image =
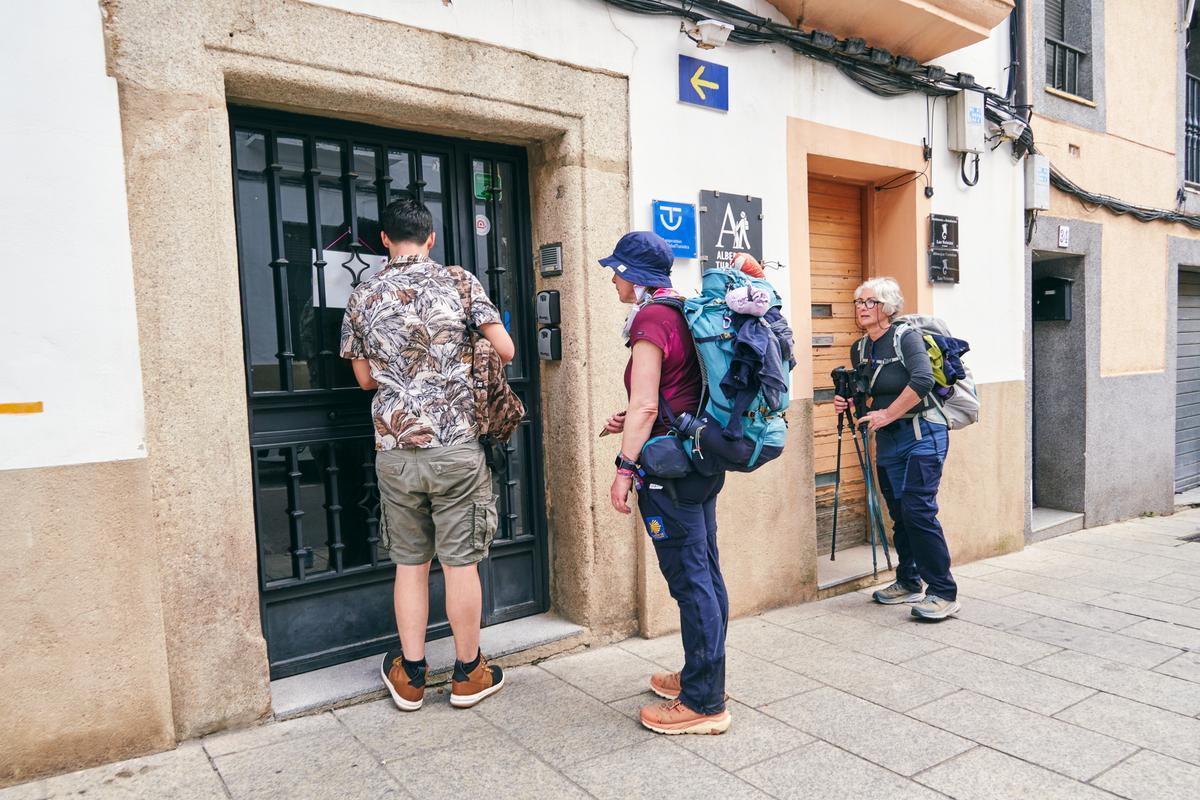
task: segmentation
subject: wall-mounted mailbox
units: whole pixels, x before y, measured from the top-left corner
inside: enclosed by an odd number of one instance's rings
[[[1073,280],[1067,278],[1051,276],[1039,279],[1033,282],[1033,306],[1032,315],[1034,321],[1071,321],[1072,286]]]
[[[538,354],[540,359],[558,361],[562,359],[561,329],[556,327],[547,327],[538,329]]]
[[[560,325],[560,293],[556,290],[546,290],[538,293],[536,297],[536,322],[540,325]]]

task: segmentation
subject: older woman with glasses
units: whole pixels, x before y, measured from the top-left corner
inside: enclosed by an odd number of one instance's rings
[[[929,395],[935,386],[932,366],[921,334],[913,328],[898,329],[895,320],[904,302],[898,283],[890,278],[876,278],[863,283],[854,293],[856,320],[866,335],[851,347],[852,365],[867,383],[867,408],[853,409],[853,399],[836,396],[833,404],[839,413],[850,407],[876,438],[876,471],[879,487],[894,524],[893,541],[898,557],[895,583],[873,593],[874,600],[885,605],[912,603],[912,616],[928,620],[940,620],[958,612],[957,586],[950,572],[951,559],[938,516],[937,493],[948,448],[948,429],[945,424],[927,419],[923,413],[934,406]]]

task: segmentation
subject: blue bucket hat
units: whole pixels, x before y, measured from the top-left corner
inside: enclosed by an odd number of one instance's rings
[[[672,285],[670,275],[674,260],[674,254],[669,244],[661,237],[651,231],[634,231],[624,235],[619,241],[610,256],[598,260],[601,265],[612,269],[622,278],[636,285],[653,288],[666,288]]]

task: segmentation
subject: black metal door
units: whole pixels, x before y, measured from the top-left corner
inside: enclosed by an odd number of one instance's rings
[[[532,269],[525,153],[519,148],[442,138],[310,117],[231,106],[234,183],[262,615],[273,679],[383,651],[397,642],[392,603],[394,567],[378,546],[378,503],[369,394],[357,388],[348,362],[337,356],[345,301],[354,286],[377,271],[386,258],[379,239],[380,208],[398,194],[410,191],[433,210],[437,235],[433,259],[473,269],[501,311],[518,348],[508,379],[530,412],[508,447],[506,470],[496,478],[501,523],[490,556],[481,566],[485,626],[546,610],[548,597],[537,362],[532,315]],[[448,635],[442,575],[435,562],[430,581],[430,639]]]

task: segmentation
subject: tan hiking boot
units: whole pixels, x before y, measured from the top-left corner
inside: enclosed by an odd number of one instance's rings
[[[666,700],[676,700],[681,692],[681,683],[680,672],[657,672],[652,675],[650,679],[651,690],[660,697]]]
[[[480,652],[475,668],[469,671],[464,663],[456,660],[452,682],[451,706],[462,708],[470,708],[503,688],[504,680],[503,671],[499,666],[489,665]]]
[[[686,734],[722,734],[731,726],[731,716],[728,708],[717,714],[705,715],[695,712],[676,699],[643,707],[640,713],[640,720],[643,726],[655,732],[669,735]]]
[[[385,685],[388,689],[396,706],[403,711],[415,711],[421,708],[423,704],[426,674],[424,667],[419,669],[415,676],[410,676],[403,665],[401,656],[389,660],[389,655],[385,654],[381,666],[381,674]]]

